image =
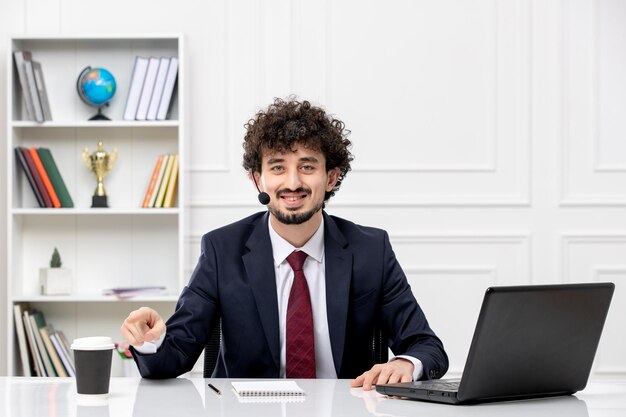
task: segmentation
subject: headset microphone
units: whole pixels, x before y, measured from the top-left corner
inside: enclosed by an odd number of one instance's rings
[[[256,181],[254,174],[252,170],[251,175],[253,180],[256,187],[259,192],[258,196],[258,200],[261,204],[265,205],[269,204],[270,200],[270,198],[269,194],[265,192],[261,192]]]

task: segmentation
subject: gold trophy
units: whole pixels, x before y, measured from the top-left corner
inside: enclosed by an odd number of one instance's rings
[[[103,180],[105,175],[111,170],[117,159],[117,151],[115,148],[111,154],[104,151],[102,141],[98,141],[98,150],[90,154],[86,147],[82,153],[82,158],[84,163],[92,173],[93,171],[97,177],[97,186],[94,194],[92,198],[92,208],[104,208],[108,207],[106,191],[105,190]]]

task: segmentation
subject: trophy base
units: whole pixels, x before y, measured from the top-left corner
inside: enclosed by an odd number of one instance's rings
[[[108,208],[107,197],[108,196],[94,196],[96,195],[92,196],[92,208]]]

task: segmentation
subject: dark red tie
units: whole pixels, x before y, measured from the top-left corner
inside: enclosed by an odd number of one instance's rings
[[[291,289],[288,303],[286,329],[286,378],[316,378],[314,339],[314,331],[310,295],[306,279],[303,270],[303,265],[308,255],[301,251],[294,251],[288,256],[287,260],[294,272],[294,279]]]

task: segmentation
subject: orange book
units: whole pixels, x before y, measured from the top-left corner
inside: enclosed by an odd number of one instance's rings
[[[171,173],[170,175],[163,205],[163,207],[169,208],[173,207],[175,192],[177,184],[178,171],[179,167],[179,159],[178,155],[175,155]]]
[[[144,199],[142,205],[143,208],[147,208],[150,206],[149,203],[157,181],[159,171],[165,155],[159,155],[157,162],[155,167]]]
[[[30,153],[34,163],[40,175],[45,187],[48,192],[54,208],[60,208],[61,204],[55,190],[41,161],[36,148],[29,148],[29,153]]]

